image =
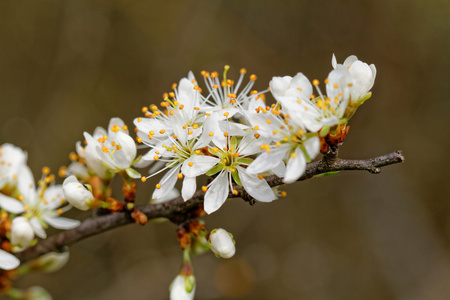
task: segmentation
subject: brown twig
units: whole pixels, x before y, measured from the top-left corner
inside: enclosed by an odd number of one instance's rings
[[[36,258],[46,253],[54,251],[61,251],[65,246],[73,244],[88,237],[134,222],[129,213],[122,212],[105,215],[94,216],[83,221],[80,226],[74,229],[62,232],[39,242],[35,245],[15,255],[23,262]],[[366,170],[374,174],[380,173],[382,167],[393,164],[399,163],[404,161],[404,157],[401,151],[396,151],[385,155],[365,160],[356,160],[340,159],[336,157],[331,158],[326,156],[320,161],[313,162],[308,164],[304,173],[297,181],[302,181],[314,177],[314,176],[331,172],[347,170]],[[193,198],[186,202],[180,197],[165,203],[148,205],[138,207],[139,211],[143,212],[149,219],[163,218],[167,218],[176,223],[180,223],[193,216],[198,216],[198,209],[202,205],[205,192],[199,190],[194,194]],[[265,178],[271,187],[283,184],[282,178],[273,175]],[[246,193],[241,186],[236,186],[239,195],[230,194],[230,197],[242,197],[246,200]]]

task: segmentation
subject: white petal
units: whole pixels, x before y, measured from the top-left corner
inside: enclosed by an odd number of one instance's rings
[[[188,177],[186,175],[183,181],[182,194],[184,201],[191,199],[194,194],[196,190],[196,177]]]
[[[118,132],[116,140],[117,140],[117,143],[122,147],[121,151],[123,151],[130,165],[134,159],[135,159],[137,151],[136,145],[133,139],[127,134],[120,132]]]
[[[332,62],[331,63],[333,68],[336,68],[337,62],[336,58],[334,53],[333,52],[332,58]]]
[[[253,161],[247,169],[248,174],[256,174],[261,173],[272,170],[278,167],[289,150],[289,147],[283,145],[275,149],[272,149],[270,153],[264,152]]]
[[[39,220],[35,217],[34,217],[29,220],[32,227],[33,227],[35,234],[39,237],[43,239],[47,237],[46,233]]]
[[[181,170],[184,175],[188,177],[195,177],[201,175],[205,173],[217,164],[220,160],[220,159],[215,157],[203,155],[193,155],[184,161]],[[193,163],[191,166],[188,164]]]
[[[286,166],[286,173],[283,180],[284,183],[290,183],[294,182],[299,178],[300,178],[304,171],[306,166],[306,161],[304,156],[300,148],[298,147],[297,147],[294,152],[295,153],[295,157],[290,157]]]
[[[30,169],[28,166],[24,166],[24,167],[20,169],[18,176],[18,181],[17,179],[19,193],[24,197],[24,199],[28,201],[28,204],[33,205],[35,202],[36,195],[36,191],[34,182],[34,178]]]
[[[238,167],[239,176],[244,188],[250,196],[254,198],[259,201],[266,202],[270,202],[276,199],[275,195],[265,179],[259,179],[257,175],[252,175],[248,174],[244,168]]]
[[[79,226],[81,222],[78,220],[71,219],[63,217],[57,217],[43,216],[44,221],[51,226],[58,229],[67,230],[75,228]]]
[[[320,148],[320,139],[316,136],[317,137],[312,137],[305,141],[303,144],[311,160],[312,160],[319,154]]]
[[[112,128],[112,127],[117,126],[121,129],[120,130],[119,132],[128,132],[128,129],[127,131],[123,131],[123,128],[125,124],[121,118],[115,117],[116,118],[111,118],[111,119],[108,126],[107,131],[108,129],[108,138],[109,136],[113,136],[118,132],[113,131]]]
[[[24,212],[24,205],[19,201],[15,199],[0,193],[0,207],[11,213],[18,214]]]
[[[63,185],[55,185],[47,188],[44,194],[44,198],[46,199],[47,203],[48,204],[44,204],[44,202],[41,202],[40,205],[41,208],[48,211],[53,210],[62,205],[61,200],[65,198],[64,196],[64,192],[62,186]]]
[[[9,270],[17,268],[20,264],[20,260],[13,255],[5,251],[0,249],[0,269],[7,270]]]
[[[228,182],[228,172],[223,171],[213,181],[209,187],[205,195],[204,200],[204,208],[205,212],[209,214],[215,211],[221,207],[226,200],[228,196],[229,191]]]
[[[178,165],[170,169],[163,177],[160,181],[161,187],[156,189],[155,190],[152,196],[152,199],[156,199],[158,200],[163,197],[167,195],[174,187],[176,183],[177,179],[177,175],[181,167],[179,163]]]

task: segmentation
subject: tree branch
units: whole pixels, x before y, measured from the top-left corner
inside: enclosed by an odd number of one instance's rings
[[[121,212],[111,214],[91,217],[83,221],[80,226],[74,229],[62,232],[39,242],[35,245],[15,255],[23,262],[31,260],[49,252],[57,252],[62,251],[64,247],[75,243],[86,238],[120,226],[133,223],[134,221],[131,217],[129,212]],[[322,160],[314,162],[308,164],[304,173],[297,181],[302,181],[324,173],[346,170],[366,170],[374,174],[380,173],[381,167],[402,162],[405,159],[401,151],[396,151],[391,153],[370,159],[362,160],[356,160],[340,159],[336,157],[330,159],[325,155]],[[137,207],[139,210],[147,215],[148,219],[167,218],[176,224],[190,218],[190,213],[198,209],[203,202],[205,193],[200,190],[194,194],[193,198],[186,202],[180,197],[165,203],[157,204],[151,204]],[[239,195],[230,194],[230,197],[240,197],[251,203],[253,199],[249,196],[241,186],[236,186]],[[282,179],[274,175],[265,178],[271,187],[283,184]]]

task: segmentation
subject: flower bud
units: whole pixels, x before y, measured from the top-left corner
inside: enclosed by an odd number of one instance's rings
[[[209,242],[212,250],[218,257],[227,258],[231,258],[235,253],[235,243],[233,237],[230,233],[223,229],[219,228],[220,229],[214,229],[211,233],[209,238]]]
[[[194,299],[195,291],[196,287],[195,278],[193,275],[188,276],[178,275],[173,281],[171,284],[170,289],[170,300],[190,300]]]
[[[28,219],[24,217],[17,217],[13,219],[11,227],[11,243],[15,249],[15,250],[19,251],[29,246],[34,238],[34,231]]]
[[[67,262],[69,259],[69,252],[67,251],[65,252],[60,253],[54,252],[50,252],[41,256],[35,260],[32,264],[32,268],[41,271],[48,273],[57,271],[61,269]]]
[[[80,183],[73,174],[65,179],[62,185],[66,200],[75,207],[81,210],[89,210],[89,203],[94,199],[93,195],[84,185]]]

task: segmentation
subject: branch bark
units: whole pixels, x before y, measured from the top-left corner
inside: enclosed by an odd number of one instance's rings
[[[125,212],[116,213],[91,217],[83,221],[80,226],[74,229],[62,232],[39,242],[36,245],[16,254],[22,263],[38,257],[46,253],[63,251],[64,248],[88,237],[134,222],[129,213]],[[353,160],[334,158],[329,160],[326,155],[322,160],[314,162],[308,164],[304,173],[297,181],[302,181],[311,178],[315,176],[331,172],[347,170],[365,170],[375,174],[380,173],[382,167],[402,162],[405,159],[401,151],[396,151],[391,153],[370,159],[362,160]],[[203,202],[204,192],[200,190],[194,194],[193,198],[186,202],[180,197],[165,203],[157,204],[151,204],[137,207],[139,210],[147,215],[148,219],[167,218],[175,223],[179,223],[189,218],[189,213],[198,209]],[[252,204],[252,199],[241,186],[236,186],[239,195],[230,194],[230,197],[240,197]],[[282,178],[273,175],[265,178],[271,187],[283,184]]]

